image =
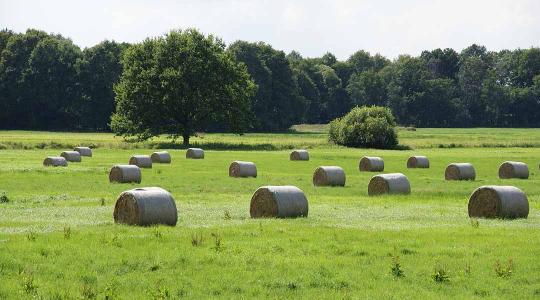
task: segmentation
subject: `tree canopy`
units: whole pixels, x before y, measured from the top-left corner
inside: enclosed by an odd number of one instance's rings
[[[162,37],[147,39],[142,43],[133,45],[127,49],[123,57],[123,72],[118,83],[115,87],[116,97],[116,112],[112,117],[111,127],[115,133],[138,140],[144,140],[162,134],[167,134],[173,138],[182,137],[185,145],[189,145],[189,138],[197,131],[202,130],[212,121],[225,121],[231,131],[240,133],[247,129],[249,122],[250,101],[255,90],[255,85],[250,79],[245,66],[238,64],[230,54],[226,52],[224,43],[219,39],[211,35],[206,36],[194,29],[183,30],[174,30]]]
[[[293,73],[284,52],[275,50],[270,46],[264,43],[251,43],[243,41],[237,41],[229,46],[228,52],[232,54],[237,61],[244,63],[247,67],[251,77],[258,87],[257,93],[252,100],[252,107],[255,117],[253,125],[253,129],[259,131],[275,131],[286,130],[292,125],[301,121],[305,110],[305,100],[299,94],[298,83],[293,78]]]
[[[393,60],[361,50],[342,61],[329,51],[320,57],[304,58],[297,50],[286,54],[263,42],[237,41],[228,46],[215,37],[202,35],[201,41],[181,38],[174,40],[167,36],[149,39],[136,45],[106,41],[82,50],[68,38],[33,29],[20,33],[5,29],[0,31],[0,129],[63,130],[108,131],[116,109],[115,96],[121,103],[125,97],[159,97],[155,105],[168,104],[167,111],[176,110],[156,128],[138,127],[144,134],[135,134],[130,138],[145,138],[159,132],[175,133],[213,130],[250,131],[282,131],[297,123],[325,123],[342,116],[354,106],[373,105],[390,107],[398,123],[406,126],[431,127],[540,127],[540,48],[492,51],[481,45],[474,44],[460,51],[447,48],[426,50],[418,57],[403,55]],[[203,86],[212,86],[216,94],[230,95],[219,100],[229,107],[218,112],[203,109],[215,100]],[[144,90],[123,91],[119,79],[127,66],[124,79],[139,80]],[[177,99],[197,99],[197,109],[187,116],[184,110],[192,108],[185,105],[169,107]],[[117,130],[126,137],[133,133],[122,127],[127,113],[119,112],[113,120]],[[186,116],[196,121],[191,123],[183,121],[185,128],[173,123]],[[211,74],[222,74],[231,73],[227,78],[215,78]],[[187,49],[182,43],[196,41],[192,48]],[[200,61],[215,54],[217,58],[204,63]],[[238,102],[229,98],[238,92]],[[188,55],[189,49],[199,52]],[[141,83],[145,80],[154,80],[146,84]]]

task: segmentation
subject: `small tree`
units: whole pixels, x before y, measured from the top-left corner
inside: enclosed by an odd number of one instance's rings
[[[391,112],[388,108],[375,106],[368,107],[364,106],[354,108],[344,117],[333,120],[330,124],[329,139],[337,144],[352,147],[358,147],[373,148],[390,149],[395,147],[398,143],[397,135],[395,130],[396,122]]]
[[[168,134],[173,140],[182,135],[184,146],[189,145],[189,139],[197,130],[202,130],[212,121],[227,123],[233,132],[240,133],[246,129],[250,120],[250,100],[256,89],[255,84],[250,79],[245,66],[238,64],[231,55],[224,51],[226,45],[220,40],[210,35],[206,36],[192,28],[185,31],[174,30],[162,37],[147,39],[143,42],[129,47],[123,57],[123,71],[119,83],[115,86],[117,111],[112,117],[111,128],[118,135],[140,141],[162,134]]]

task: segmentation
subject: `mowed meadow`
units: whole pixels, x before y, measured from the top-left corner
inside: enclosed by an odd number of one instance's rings
[[[0,131],[0,298],[97,299],[252,298],[286,298],[327,299],[381,298],[404,299],[433,298],[540,298],[540,169],[540,131],[536,129],[423,129],[399,131],[400,143],[412,149],[398,151],[346,148],[328,144],[324,127],[298,126],[298,133],[233,135],[227,134],[205,134],[192,140],[193,144],[206,149],[204,160],[187,160],[183,149],[163,138],[131,145],[110,134]],[[117,197],[125,189],[158,186],[171,192],[176,202],[179,217],[177,226],[136,227],[115,224],[112,215]],[[528,219],[506,220],[469,219],[467,212],[468,199],[473,190],[481,185],[515,185],[527,194],[530,210]],[[304,191],[309,201],[309,217],[294,219],[251,219],[249,213],[250,198],[257,188],[264,185],[295,185]],[[358,162],[363,155],[381,156],[385,162],[385,173],[402,172],[411,182],[412,194],[368,197],[367,190],[369,180],[375,173],[358,171]],[[107,178],[113,164],[126,164],[132,154],[150,154],[157,148],[168,149],[172,157],[172,164],[154,164],[152,169],[142,169],[142,184],[110,184]],[[63,168],[42,167],[43,158],[79,145],[95,145],[93,157]],[[313,187],[312,174],[317,166],[340,165],[346,172],[346,187]],[[476,181],[444,181],[444,169],[451,162],[470,162],[476,167]],[[529,165],[530,176],[528,180],[498,179],[498,167],[505,160],[523,161]],[[257,164],[258,178],[228,178],[228,165],[235,160],[253,161]],[[406,169],[406,161],[410,155],[427,155],[430,160],[430,169]],[[310,152],[310,161],[289,161],[289,151],[294,148],[307,148]]]

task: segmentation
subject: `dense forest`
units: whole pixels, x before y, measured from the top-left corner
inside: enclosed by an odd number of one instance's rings
[[[451,49],[424,50],[419,57],[403,55],[392,61],[378,54],[374,55],[361,50],[353,54],[346,61],[340,61],[330,52],[318,58],[305,58],[295,51],[287,54],[265,43],[237,41],[227,47],[227,51],[238,61],[245,64],[252,79],[257,84],[257,90],[251,101],[251,131],[282,131],[297,123],[326,123],[335,118],[342,116],[355,106],[376,105],[389,107],[400,125],[426,127],[540,127],[540,48],[493,51],[473,44],[460,52]],[[0,129],[108,131],[111,116],[115,109],[113,86],[117,83],[122,73],[122,56],[130,44],[105,41],[90,48],[81,49],[69,39],[59,35],[32,29],[20,34],[4,28],[0,33]],[[206,130],[221,130],[221,124],[211,124]]]

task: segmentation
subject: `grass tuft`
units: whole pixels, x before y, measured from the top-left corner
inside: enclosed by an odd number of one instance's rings
[[[203,238],[202,234],[198,233],[196,233],[191,235],[191,242],[192,246],[197,247],[202,246],[203,242]]]
[[[36,236],[37,236],[35,232],[31,231],[29,231],[26,235],[27,240],[33,242],[36,240]]]
[[[474,218],[470,218],[470,223],[473,228],[479,228],[479,226],[480,224],[478,219]]]
[[[222,250],[222,240],[220,235],[215,233],[212,233],[211,235],[214,239],[214,245],[213,249],[217,252],[221,252]]]
[[[70,226],[64,226],[63,231],[64,240],[65,239],[70,239],[71,237],[71,230]]]
[[[494,268],[494,270],[497,276],[503,278],[507,278],[511,277],[514,271],[514,266],[513,259],[511,258],[507,261],[506,265],[501,264],[499,260],[496,261]]]
[[[0,197],[0,203],[9,203],[10,201],[10,200],[6,194],[5,192],[1,194]]]
[[[445,267],[441,266],[437,266],[434,268],[434,272],[432,275],[432,279],[437,283],[445,283],[450,281],[450,278],[448,272]]]
[[[399,256],[395,255],[392,256],[391,274],[396,278],[406,277],[405,276],[405,275],[399,260]]]
[[[24,292],[27,294],[34,294],[37,290],[37,286],[34,281],[34,277],[32,272],[28,272],[28,271],[23,273],[22,284],[23,293]]]

